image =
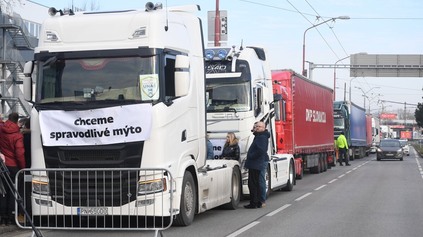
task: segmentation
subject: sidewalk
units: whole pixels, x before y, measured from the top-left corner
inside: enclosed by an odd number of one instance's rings
[[[0,226],[0,236],[5,233],[16,231],[21,229],[16,225],[12,224],[14,225],[2,226]]]

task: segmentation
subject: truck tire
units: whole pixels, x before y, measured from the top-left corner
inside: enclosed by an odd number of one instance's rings
[[[326,172],[327,170],[327,163],[326,156],[323,155],[321,161],[322,159],[322,172]]]
[[[294,178],[295,174],[293,162],[290,162],[289,169],[288,179],[286,185],[283,189],[283,191],[292,191],[294,186],[295,181]]]
[[[296,174],[296,179],[301,180],[304,176],[304,167],[302,163],[301,165],[301,170],[299,174],[297,176]]]
[[[270,169],[269,165],[266,169],[265,177],[266,187],[266,200],[269,197],[272,190],[271,187],[272,187],[271,184]]]
[[[316,174],[320,173],[320,169],[319,165],[320,167],[320,162],[317,162],[317,166],[315,166],[308,169],[310,169],[310,173]]]
[[[196,199],[197,197],[195,183],[193,177],[191,173],[187,171],[185,171],[185,172],[182,185],[182,189],[180,204],[180,211],[178,215],[176,217],[174,224],[178,226],[187,226],[191,224],[193,222],[196,208]]]
[[[241,176],[240,171],[238,167],[234,167],[232,172],[231,189],[231,201],[224,205],[224,208],[234,210],[237,208],[240,202],[241,196]]]

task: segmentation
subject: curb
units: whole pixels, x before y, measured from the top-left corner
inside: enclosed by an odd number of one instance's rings
[[[20,228],[18,226],[14,225],[11,225],[7,226],[0,226],[0,235],[2,235],[2,234],[15,231],[20,230]]]

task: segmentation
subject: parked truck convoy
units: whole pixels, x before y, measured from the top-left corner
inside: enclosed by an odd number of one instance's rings
[[[334,122],[332,100],[332,90],[313,81],[307,79],[291,70],[273,70],[272,75],[274,94],[282,95],[282,102],[275,109],[280,115],[276,120],[276,129],[277,153],[288,154],[292,154],[295,158],[295,168],[297,178],[302,179],[305,169],[309,170],[313,173],[319,173],[325,171],[336,163],[334,156],[334,147],[333,132]]]
[[[140,207],[147,211],[146,217],[175,217],[175,224],[190,225],[194,219],[194,215],[222,205],[231,209],[236,209],[242,195],[248,195],[248,171],[244,167],[247,151],[254,138],[251,130],[255,122],[263,121],[271,135],[268,151],[269,159],[266,174],[266,185],[269,194],[272,190],[292,190],[297,178],[302,179],[305,169],[317,174],[336,164],[334,153],[334,140],[341,131],[345,132],[353,153],[362,154],[366,145],[365,111],[352,103],[332,101],[332,90],[305,78],[291,70],[270,70],[264,47],[221,47],[204,49],[201,22],[194,14],[200,6],[163,7],[159,4],[146,3],[146,10],[88,13],[70,13],[50,8],[51,17],[42,24],[39,43],[34,52],[34,60],[25,64],[24,95],[34,105],[31,111],[32,169],[79,169],[88,168],[111,169],[118,168],[163,169],[163,179],[152,179],[140,172],[136,178],[138,182],[137,193],[126,199],[121,192],[108,198],[116,201],[106,207],[106,215],[117,212],[136,217]],[[47,173],[31,177],[37,192],[32,201],[32,216],[50,216],[60,210],[60,215],[79,216],[81,209],[91,210],[95,219],[102,213],[93,211],[101,201],[94,195],[76,196],[66,184],[77,182],[84,186],[84,180],[66,176],[60,177],[64,185],[56,186]],[[240,141],[240,160],[206,159],[206,129],[214,146],[215,158],[220,155],[227,132],[234,132]],[[147,207],[155,203],[163,203],[162,209]],[[58,193],[73,195],[59,197]],[[173,183],[173,190],[168,189]]]
[[[268,151],[269,159],[265,176],[268,194],[273,190],[281,189],[292,190],[295,181],[294,160],[292,154],[277,152],[275,121],[282,117],[281,107],[283,102],[281,94],[274,95],[272,86],[271,71],[268,64],[265,50],[260,47],[242,47],[238,49],[234,46],[230,48],[220,47],[206,49],[205,54],[206,82],[207,127],[214,149],[215,157],[218,158],[222,151],[227,132],[234,132],[239,140],[240,152],[240,162],[243,166],[249,148],[254,138],[251,130],[255,122],[263,121],[271,135]],[[249,194],[248,185],[248,170],[242,168],[242,192],[245,196]]]
[[[348,143],[349,149],[349,156],[352,161],[355,158],[361,158],[365,156],[369,153],[371,144],[367,137],[367,130],[371,131],[371,119],[366,119],[365,109],[360,107],[353,103],[349,101],[336,101],[333,103],[334,115],[334,139],[337,139],[341,132],[344,132],[346,138]]]
[[[78,181],[81,187],[91,176],[80,180],[72,176],[54,177],[64,182],[62,186],[54,186],[51,181],[52,177],[47,175],[32,177],[33,186],[38,190],[32,202],[33,207],[32,214],[39,217],[57,214],[80,218],[83,209],[94,218],[120,213],[127,216],[137,216],[138,210],[146,211],[146,216],[169,218],[176,214],[175,224],[188,225],[192,223],[194,215],[224,204],[233,210],[239,204],[241,191],[241,177],[239,161],[226,160],[206,160],[206,137],[204,51],[201,21],[195,14],[199,9],[199,5],[163,8],[160,4],[146,3],[146,9],[114,12],[75,13],[50,9],[51,17],[43,23],[40,33],[39,45],[35,49],[33,61],[26,63],[24,88],[26,99],[34,103],[31,111],[32,169],[131,168],[165,168],[162,179],[153,179],[141,173],[135,179],[139,180],[134,193],[117,192],[112,196],[99,197],[88,194],[96,191],[91,186],[85,196],[74,196],[80,193],[68,185]],[[227,111],[223,105],[219,114],[224,117],[233,117],[233,126],[245,136],[245,144],[251,142],[246,129],[236,122],[242,121],[250,128],[255,120],[249,114],[269,113],[269,105],[272,101],[263,97],[258,100],[254,96],[266,90],[260,88],[271,87],[270,80],[264,84],[250,80],[250,72],[244,71],[231,78],[242,84],[238,88],[248,90],[245,103]],[[110,199],[114,200],[102,212],[94,210],[99,205]],[[237,69],[245,70],[246,63],[238,60]],[[224,125],[219,131],[227,131],[231,125]],[[155,203],[162,203],[162,208],[151,208]],[[169,190],[170,182],[174,183],[173,190]],[[101,185],[103,180],[95,180]]]

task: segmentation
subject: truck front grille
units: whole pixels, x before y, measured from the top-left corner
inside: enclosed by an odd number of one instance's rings
[[[141,162],[144,142],[135,142],[131,143],[96,146],[53,147],[43,147],[46,168],[56,168],[65,169],[69,168],[72,171],[56,172],[49,172],[50,190],[53,199],[62,204],[76,206],[93,206],[100,204],[110,206],[121,206],[135,199],[136,197],[137,182],[139,177],[137,171],[110,171],[114,168],[141,168]],[[96,168],[111,169],[106,171],[91,171],[77,170],[80,168]]]

